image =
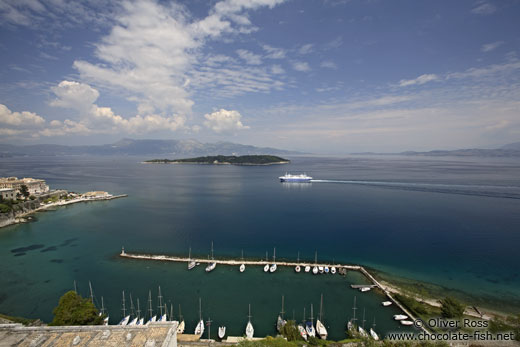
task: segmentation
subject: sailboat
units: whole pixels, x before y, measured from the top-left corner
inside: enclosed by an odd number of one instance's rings
[[[301,268],[299,264],[299,253],[298,251],[297,261],[298,265],[296,265],[295,270],[296,273],[299,273],[301,270]]]
[[[315,251],[315,265],[312,270],[313,274],[316,274],[314,275],[318,274],[318,270],[319,271],[317,264],[316,266],[317,262],[317,251]]]
[[[352,310],[353,310],[353,314],[352,318],[348,321],[347,325],[347,329],[350,335],[350,337],[354,337],[354,334],[356,330],[356,326],[355,323],[357,319],[356,318],[356,296],[354,296],[354,304]]]
[[[335,264],[333,259],[333,265],[330,270],[331,274],[336,274],[336,269]]]
[[[378,341],[379,340],[379,336],[377,334],[374,329],[376,325],[375,322],[375,316],[373,320],[373,325],[370,329],[370,334],[374,340]]]
[[[99,315],[100,316],[101,316],[105,315],[106,311],[104,305],[104,300],[102,295],[101,297],[101,309]],[[108,325],[109,321],[109,316],[107,315],[104,319],[104,325]]]
[[[300,334],[305,341],[307,341],[308,338],[307,333],[305,329],[303,324],[305,324],[305,315],[306,317],[305,311],[305,307],[304,307],[302,324],[298,324],[298,330]]]
[[[126,315],[125,297],[124,291],[122,291],[122,304],[123,318],[119,323],[119,325],[123,325],[123,326],[128,324],[130,317],[130,315]]]
[[[275,262],[276,255],[275,254],[276,248],[274,248],[273,259],[273,263],[270,267],[270,269],[269,269],[271,273],[275,272],[277,268],[277,266]]]
[[[316,327],[316,331],[320,337],[321,339],[326,340],[328,333],[326,328],[322,322],[323,300],[323,294],[321,294],[320,306],[320,310],[319,319],[317,319]]]
[[[158,288],[158,307],[160,312],[160,316],[158,320],[158,321],[162,322],[166,321],[167,317],[167,315],[162,313],[164,312],[163,311],[162,298],[160,286]]]
[[[305,326],[307,334],[311,337],[315,337],[316,334],[313,321],[313,305],[311,302],[311,318],[310,316],[311,322],[307,321]]]
[[[193,269],[196,265],[196,262],[192,260],[191,259],[191,246],[189,249],[189,253],[188,270],[189,270]]]
[[[210,272],[214,270],[216,266],[216,262],[214,262],[213,245],[213,240],[211,243],[211,258],[212,262],[210,262],[208,266],[207,266],[205,270],[206,272]]]
[[[242,263],[239,268],[240,273],[241,272],[244,272],[245,270],[245,264],[243,262],[244,260],[243,251],[242,249]],[[219,333],[220,331],[220,326],[219,328]],[[224,329],[225,331],[225,326]]]
[[[127,324],[132,326],[137,324],[138,320],[138,318],[135,314],[135,308],[133,303],[132,294],[130,292],[130,307],[131,315],[129,316],[134,316],[134,318]]]
[[[222,339],[225,337],[226,331],[226,327],[224,326],[219,326],[218,332],[218,336],[221,340]]]
[[[181,313],[181,306],[179,303],[179,324],[177,330],[177,334],[183,334],[185,329],[185,322]]]
[[[280,332],[287,322],[283,319],[284,311],[284,297],[282,294],[282,309],[277,319],[277,331]]]
[[[246,332],[245,330],[246,336],[246,337],[250,339],[253,337],[254,333],[254,329],[252,323],[251,324],[250,303],[249,305],[249,309],[248,322],[246,326]]]
[[[306,265],[304,269],[304,270],[306,273],[310,272],[311,267],[308,265]]]
[[[199,321],[195,329],[195,335],[197,335],[202,336],[202,335],[204,332],[204,322],[202,318],[201,309],[201,298],[199,298]]]
[[[358,329],[359,332],[362,337],[368,337],[368,335],[366,331],[364,330],[365,318],[365,307],[363,310],[363,315],[362,326],[359,326]]]
[[[154,315],[153,314],[152,305],[151,292],[149,289],[149,296],[148,300],[149,304],[149,315],[150,317],[147,323],[156,322],[156,318],[158,318]]]
[[[266,265],[264,267],[264,272],[268,272],[270,267],[268,263],[268,252],[266,252]]]

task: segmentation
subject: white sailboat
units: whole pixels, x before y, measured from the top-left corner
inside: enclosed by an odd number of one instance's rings
[[[101,316],[105,315],[106,311],[104,305],[104,300],[102,295],[101,297],[101,304],[102,302],[101,309],[99,315],[100,316]],[[109,317],[108,315],[104,318],[103,323],[104,325],[108,325],[109,323]]]
[[[328,266],[325,266],[324,268],[324,272],[328,274],[330,270]]]
[[[315,251],[315,265],[312,270],[312,271],[314,275],[318,274],[318,266],[316,265],[317,263],[317,251]]]
[[[336,272],[336,267],[334,266],[332,266],[330,270],[331,274],[336,274],[337,270]]]
[[[276,258],[275,254],[276,248],[274,248],[273,259],[273,263],[270,267],[269,271],[272,273],[276,271],[277,267],[276,263],[275,262],[275,256]]]
[[[216,266],[216,262],[214,262],[213,247],[213,240],[211,243],[211,256],[212,262],[210,262],[208,266],[207,266],[205,270],[206,272],[210,272],[214,270]]]
[[[224,326],[220,326],[218,330],[218,336],[221,340],[225,337],[226,331],[226,327]]]
[[[144,321],[144,318],[141,317],[140,302],[138,297],[137,300],[137,315],[138,321],[137,319],[136,325],[143,325]]]
[[[352,307],[353,313],[352,318],[348,321],[347,325],[347,329],[351,338],[354,337],[355,337],[356,327],[356,319],[357,321],[356,314],[356,309],[357,311],[356,304],[356,296],[354,296],[354,300],[353,309]]]
[[[306,342],[308,338],[307,335],[306,331],[302,324],[298,324],[298,326],[297,327],[300,334],[302,338],[303,338]]]
[[[311,322],[307,321],[305,326],[308,336],[315,337],[316,333],[314,326],[313,319],[313,305],[311,302],[311,318],[310,316]]]
[[[129,316],[134,316],[134,318],[127,324],[132,326],[137,324],[138,320],[138,318],[135,314],[135,308],[133,303],[132,294],[130,292],[130,309],[131,315]]]
[[[266,252],[266,265],[264,267],[264,272],[268,272],[270,267],[268,263],[268,252]]]
[[[202,335],[204,332],[204,322],[202,318],[201,309],[201,298],[199,298],[199,321],[195,329],[195,330],[194,334],[197,335],[202,336]]]
[[[242,249],[242,263],[239,268],[239,270],[241,273],[245,271],[245,264],[243,263],[244,261],[243,251]],[[220,329],[219,327],[219,331],[220,333]],[[224,328],[225,330],[225,327]]]
[[[192,260],[191,259],[191,246],[189,249],[189,253],[188,270],[189,270],[193,269],[196,265],[196,262]]]
[[[148,300],[149,306],[149,317],[150,317],[147,323],[147,324],[152,322],[156,322],[156,318],[158,318],[154,315],[153,314],[152,305],[151,292],[149,289],[149,296]]]
[[[124,291],[122,291],[122,305],[123,317],[121,321],[120,320],[119,325],[127,325],[130,319],[130,315],[126,315],[125,297]]]
[[[245,330],[246,336],[246,337],[250,339],[253,338],[254,333],[254,329],[252,324],[251,322],[250,305],[249,303],[249,309],[248,322],[246,326],[246,332]]]
[[[160,313],[159,319],[157,321],[161,322],[165,322],[167,319],[167,317],[166,313],[163,313],[163,309],[165,306],[163,307],[162,302],[162,298],[160,286],[158,288],[158,306]]]
[[[321,294],[320,307],[320,312],[319,319],[317,319],[316,326],[316,331],[318,335],[319,335],[321,339],[326,340],[328,335],[328,332],[326,328],[322,322],[323,304],[323,294]]]
[[[277,331],[280,333],[282,329],[285,325],[287,323],[286,320],[283,319],[284,311],[284,296],[282,296],[282,309],[277,319]]]
[[[319,273],[322,274],[324,273],[324,267],[322,266],[318,266]]]
[[[359,332],[362,337],[368,337],[368,335],[366,331],[364,330],[365,320],[365,307],[363,310],[363,315],[362,326],[359,326],[358,329]]]
[[[311,268],[309,265],[306,265],[304,269],[305,272],[308,273],[310,272]]]
[[[185,322],[181,313],[181,306],[179,303],[179,324],[177,330],[177,334],[183,334],[185,330]]]
[[[375,322],[375,316],[373,320],[373,325],[370,329],[370,334],[374,340],[378,341],[379,340],[379,336],[377,334],[374,329],[376,325]]]

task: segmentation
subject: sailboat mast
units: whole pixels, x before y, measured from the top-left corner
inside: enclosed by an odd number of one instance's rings
[[[102,305],[101,306],[101,314],[103,315],[105,314],[104,301],[103,296],[101,296]]]
[[[248,317],[250,323],[251,321],[251,306],[249,303],[249,312]]]
[[[131,307],[130,305],[131,315],[134,316],[135,316],[135,308],[133,302],[132,295],[130,292],[130,301]]]
[[[280,313],[281,313],[282,320],[284,317],[284,312],[285,314],[284,309],[284,297],[282,294],[282,309]]]
[[[199,321],[203,320],[202,319],[201,308],[201,299],[199,296]]]
[[[94,304],[94,299],[92,287],[91,283],[89,280],[90,295],[92,304]]]
[[[273,263],[275,263],[276,253],[276,249],[274,246],[273,259]]]
[[[137,318],[140,319],[141,310],[140,309],[140,302],[138,297],[137,300]]]
[[[298,250],[297,261],[298,265],[299,263],[300,259],[299,261],[300,252]]]
[[[191,247],[189,247],[189,260],[191,260]]]
[[[323,301],[323,294],[321,294],[320,307],[320,321],[322,321],[322,317]]]
[[[163,314],[163,312],[162,297],[161,292],[160,285],[158,288],[158,300],[159,302],[158,309],[159,307],[161,318]]]
[[[310,320],[311,318],[311,323],[313,323],[313,305],[311,302],[311,315]]]
[[[242,261],[244,260],[244,256],[243,253],[244,255],[243,250],[242,248],[241,255]]]
[[[214,259],[213,244],[213,240],[211,243],[211,257],[213,261]]]
[[[123,317],[126,317],[126,311],[125,302],[125,298],[124,289],[122,292],[122,305]]]
[[[315,265],[317,262],[317,251],[315,251]]]
[[[356,316],[356,295],[354,298],[353,314],[353,316],[352,320],[355,324],[356,319],[357,321]]]
[[[306,313],[306,309],[304,306],[303,314],[303,318],[302,322],[305,323]]]
[[[149,296],[148,300],[149,304],[149,313],[151,319],[153,315],[152,305],[151,292],[151,291],[150,289],[149,292]]]
[[[181,323],[182,319],[181,308],[181,304],[179,304],[179,320]]]
[[[170,320],[173,321],[173,303],[171,303],[170,306]]]
[[[362,326],[364,330],[365,324],[365,308],[363,308],[363,317]]]

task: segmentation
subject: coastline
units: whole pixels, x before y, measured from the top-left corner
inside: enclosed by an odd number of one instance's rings
[[[121,195],[102,197],[94,197],[88,198],[82,197],[70,200],[52,202],[45,204],[40,204],[40,206],[35,209],[15,215],[13,219],[8,219],[6,223],[0,225],[0,229],[9,226],[28,222],[25,218],[37,212],[43,212],[55,207],[70,205],[77,203],[94,201],[111,200],[129,196],[126,194],[121,194]]]
[[[150,162],[144,161],[140,163],[143,164],[165,164],[188,165],[224,165],[247,166],[262,166],[277,165],[281,165],[290,163],[290,161],[284,161],[259,164],[261,163],[238,163],[220,162],[216,163],[196,162],[184,162],[172,161],[168,162],[164,161],[158,162]]]

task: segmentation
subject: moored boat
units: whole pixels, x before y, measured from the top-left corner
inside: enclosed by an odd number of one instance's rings
[[[328,274],[330,270],[328,266],[325,266],[324,268],[324,272]]]
[[[382,305],[386,307],[387,306],[393,305],[392,304],[392,302],[390,301],[385,301],[381,303],[383,304]]]
[[[299,273],[300,271],[301,273],[301,269],[300,265],[297,265],[295,268],[295,272]]]
[[[401,320],[405,320],[409,317],[408,316],[400,314],[396,315],[393,316],[394,320],[398,320],[397,321]]]
[[[182,315],[181,310],[181,306],[179,303],[179,324],[177,330],[177,334],[183,334],[185,330],[185,322]]]
[[[318,266],[319,273],[322,274],[324,273],[324,267],[322,266]]]
[[[284,327],[287,322],[283,319],[284,311],[284,296],[282,296],[282,308],[280,314],[279,314],[277,319],[277,323],[276,327],[278,332],[281,333],[282,328]]]
[[[194,332],[195,336],[196,335],[202,336],[204,332],[204,322],[202,318],[201,309],[201,298],[199,298],[199,322],[198,322]]]
[[[371,290],[371,288],[369,287],[362,287],[358,289],[362,292],[366,292]]]
[[[323,318],[322,316],[323,312],[323,294],[321,294],[320,303],[320,310],[319,319],[317,319],[316,326],[316,331],[318,335],[319,335],[321,339],[326,340],[328,335],[328,334],[327,330],[325,326],[322,322]]]
[[[310,316],[311,321],[307,321],[306,326],[305,326],[308,336],[315,337],[316,335],[316,331],[314,327],[313,316],[313,305],[311,302],[311,318]]]
[[[336,267],[334,266],[332,266],[330,270],[331,274],[336,274]]]
[[[246,332],[245,330],[246,336],[246,337],[250,339],[253,338],[254,333],[254,329],[252,324],[251,322],[250,305],[249,303],[249,309],[248,322],[246,326]]]
[[[402,325],[409,326],[413,325],[414,323],[413,321],[407,320],[402,320],[400,321]]]
[[[240,273],[241,272],[244,272],[245,270],[245,265],[246,264],[242,263],[239,268]],[[242,262],[244,261],[243,250],[242,251]],[[225,327],[224,328],[225,330]]]
[[[222,339],[225,337],[226,331],[226,327],[224,326],[220,326],[218,330],[218,336],[221,340]]]
[[[273,263],[270,267],[269,270],[271,273],[275,272],[277,270],[277,266],[275,261],[276,255],[275,256],[276,252],[276,248],[274,248],[273,257]]]
[[[311,267],[308,265],[306,266],[305,266],[304,270],[306,273],[310,272]]]
[[[314,275],[318,274],[318,270],[319,271],[317,266],[314,266],[312,271]]]
[[[361,327],[358,327],[358,330],[361,336],[366,337],[368,337],[368,335],[366,331]]]
[[[299,324],[297,327],[300,334],[305,341],[307,341],[308,338],[307,335],[305,328],[304,329],[303,325]]]
[[[190,246],[189,251],[188,270],[190,270],[194,268],[196,266],[196,262],[192,260],[191,259],[191,248]]]
[[[205,270],[206,272],[210,272],[213,271],[216,267],[217,263],[213,261],[211,262],[210,262],[208,266],[207,266]],[[214,260],[213,247],[213,240],[211,243],[211,259]]]

